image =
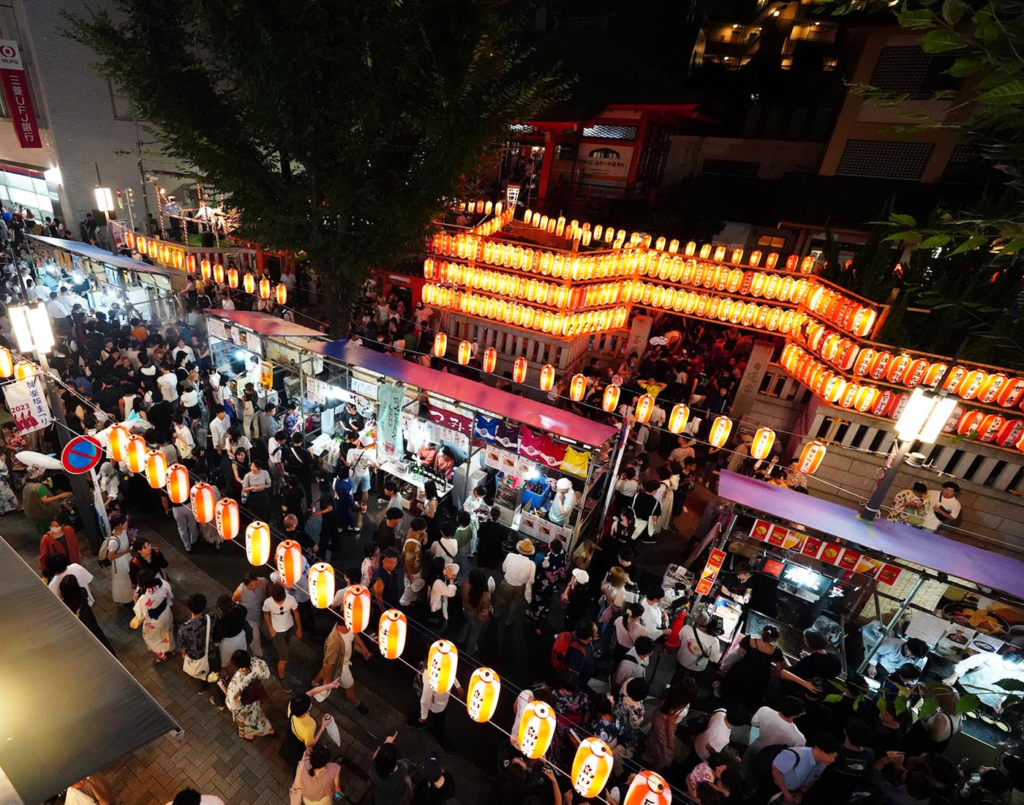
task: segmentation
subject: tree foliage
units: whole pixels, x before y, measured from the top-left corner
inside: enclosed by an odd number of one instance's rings
[[[306,252],[322,277],[334,329],[345,317],[344,301],[372,266],[386,268],[404,254],[419,251],[432,219],[446,199],[458,196],[461,181],[510,120],[536,113],[564,92],[556,74],[534,72],[524,64],[525,52],[517,48],[515,22],[505,17],[501,0],[219,0],[114,0],[115,13],[69,14],[67,35],[91,48],[98,57],[97,69],[131,99],[139,115],[157,129],[167,155],[193,168],[198,178],[228,195],[240,214],[244,234],[268,247]]]

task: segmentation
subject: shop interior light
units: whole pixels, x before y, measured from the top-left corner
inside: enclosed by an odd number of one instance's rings
[[[916,387],[912,393],[903,412],[895,424],[895,429],[899,438],[904,441],[919,441],[930,444],[935,442],[951,415],[957,403],[957,398],[950,396],[936,396],[925,391],[920,387]]]
[[[112,212],[115,208],[113,199],[113,195],[110,188],[104,187],[97,187],[94,191],[97,209],[104,212]]]

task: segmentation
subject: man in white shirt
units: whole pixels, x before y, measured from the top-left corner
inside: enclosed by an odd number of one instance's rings
[[[67,557],[62,554],[52,554],[47,559],[47,569],[54,574],[48,586],[53,593],[60,596],[59,586],[62,579],[67,575],[71,575],[75,577],[86,594],[88,605],[93,606],[94,600],[91,584],[93,578],[92,574],[78,563],[69,563]]]
[[[210,422],[210,435],[212,446],[218,453],[222,453],[226,447],[227,433],[230,427],[230,421],[224,409],[223,405],[214,405],[212,411],[214,415]]]
[[[302,640],[302,628],[301,621],[296,619],[293,614],[298,608],[297,600],[288,593],[282,584],[276,583],[272,588],[270,597],[265,600],[263,605],[264,617],[268,631],[278,655],[277,675],[283,689],[287,694],[293,690],[286,680],[285,674],[289,656],[289,647],[293,632],[297,639]]]
[[[677,442],[677,446],[669,453],[668,462],[675,462],[681,465],[686,458],[695,457],[695,451],[693,447],[693,443],[687,436],[679,435]]]
[[[504,577],[497,591],[494,601],[493,612],[499,620],[499,625],[520,623],[525,614],[526,607],[532,600],[532,587],[536,574],[536,565],[532,558],[536,550],[531,540],[527,538],[517,543],[517,553],[509,553],[503,562],[502,569]]]
[[[751,726],[758,728],[758,735],[752,742],[744,755],[744,764],[750,763],[763,748],[770,746],[783,745],[787,747],[806,746],[806,738],[794,722],[802,716],[805,710],[803,702],[799,697],[789,696],[783,700],[781,710],[777,711],[765,705],[758,709],[751,720]]]
[[[450,699],[450,693],[441,693],[433,690],[430,686],[428,678],[429,669],[425,664],[420,673],[422,689],[420,696],[420,709],[418,719],[414,716],[407,722],[408,726],[422,728],[426,726],[429,714],[433,714],[431,727],[439,743],[444,747],[447,743],[445,732],[446,716],[445,711]],[[464,696],[464,690],[457,680],[453,684],[454,689],[459,696]]]
[[[717,621],[713,627],[707,614],[701,611],[696,620],[696,626],[690,623],[684,625],[679,633],[680,645],[677,654],[677,659],[681,668],[689,675],[695,677],[705,670],[709,663],[717,664],[721,660],[723,652],[718,634]]]
[[[644,611],[641,619],[651,639],[656,640],[669,632],[666,616],[660,605],[664,597],[664,590],[660,587],[656,586],[649,589],[644,599],[641,603]]]
[[[954,482],[950,481],[943,484],[941,491],[931,490],[925,496],[926,508],[922,524],[923,528],[934,532],[941,526],[956,520],[960,514],[961,506],[956,497],[960,490],[959,486]]]
[[[711,716],[706,729],[695,739],[694,748],[701,760],[707,761],[712,754],[720,752],[729,745],[731,738],[731,731],[734,727],[743,726],[749,723],[749,715],[745,707],[740,703],[733,703],[727,708],[716,710]]]
[[[349,448],[346,454],[346,463],[349,467],[353,498],[356,503],[360,505],[361,510],[365,512],[366,500],[370,485],[369,469],[374,463],[374,452],[369,448],[357,445]]]
[[[178,376],[165,365],[161,365],[160,370],[161,374],[157,377],[157,384],[163,399],[168,402],[176,402],[178,397],[177,386],[178,388]]]
[[[629,680],[634,678],[645,679],[650,657],[654,652],[655,644],[651,639],[645,636],[640,636],[615,669],[612,676],[610,686],[613,692],[620,691]]]

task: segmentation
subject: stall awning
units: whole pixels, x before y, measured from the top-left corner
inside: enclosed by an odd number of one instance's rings
[[[77,255],[135,272],[168,276],[176,272],[160,266],[153,265],[125,256],[114,254],[106,250],[87,243],[36,235],[28,235],[28,237],[52,247],[61,249]]]
[[[11,786],[25,803],[42,802],[69,786],[167,733],[181,728],[169,715],[45,585],[9,544],[0,539],[0,659],[0,800],[8,803],[2,792]]]
[[[617,434],[617,429],[527,398],[496,389],[485,384],[426,367],[410,361],[390,356],[342,340],[329,343],[306,343],[304,347],[327,357],[380,374],[476,408],[526,425],[536,429],[591,446],[598,446]]]
[[[256,311],[226,310],[206,310],[207,315],[218,317],[266,336],[290,338],[300,337],[305,338],[325,338],[320,332],[268,314]]]
[[[869,522],[858,517],[857,512],[844,506],[723,470],[719,483],[719,494],[723,497],[777,518],[803,525],[819,532],[843,539],[869,550],[886,554],[952,576],[958,577],[1018,598],[1024,598],[1024,562],[969,545],[905,524],[881,520]]]

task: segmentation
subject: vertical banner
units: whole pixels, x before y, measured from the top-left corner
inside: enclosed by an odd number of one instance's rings
[[[36,377],[29,380],[6,384],[4,390],[8,409],[12,416],[16,427],[19,434],[24,435],[48,427],[53,421],[50,412],[41,384]]]
[[[18,140],[22,148],[41,148],[42,146],[25,72],[20,55],[18,43],[13,40],[0,40],[0,82]]]
[[[377,450],[377,462],[399,457],[403,451],[403,447],[401,427],[402,407],[404,400],[404,387],[395,385],[383,384],[378,387]]]

